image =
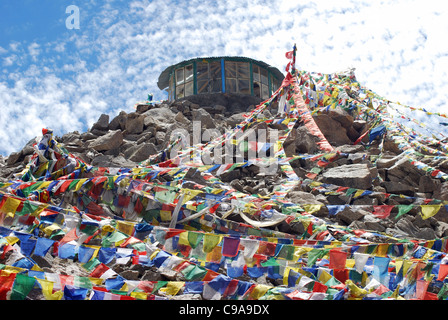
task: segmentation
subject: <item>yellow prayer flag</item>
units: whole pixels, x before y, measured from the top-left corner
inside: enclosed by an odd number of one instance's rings
[[[145,292],[131,292],[130,295],[132,297],[139,300],[147,300],[147,298],[148,294]]]
[[[323,205],[317,204],[304,204],[306,205],[301,205],[308,214],[312,214],[320,210],[322,206]]]
[[[88,178],[83,178],[85,179],[79,179],[79,180],[75,187],[73,191],[75,191],[73,192],[79,191],[80,187],[81,189],[82,184],[88,180]]]
[[[43,181],[36,190],[40,190],[45,189],[50,185],[51,182],[52,184],[52,181]]]
[[[355,259],[346,259],[346,268],[350,269],[354,268],[355,263]]]
[[[42,292],[46,300],[61,300],[63,296],[63,292],[61,291],[57,291],[53,293],[53,289],[54,283],[50,281],[42,279],[36,279],[40,284],[42,288]]]
[[[21,203],[21,201],[10,197],[7,197],[5,203],[1,206],[0,211],[0,212],[7,213],[15,213],[18,207]]]
[[[363,194],[365,190],[358,189],[355,193],[354,196],[354,198],[356,198],[362,195]]]
[[[293,270],[297,272],[298,272],[298,268],[294,268],[287,266],[284,271],[283,278],[283,285],[288,286],[288,280],[290,271]]]
[[[4,275],[8,275],[12,273],[21,273],[25,271],[26,271],[26,269],[18,267],[8,266],[10,265],[5,265],[4,269],[1,270],[1,274]]]
[[[94,285],[100,286],[101,285],[102,285],[105,280],[106,279],[92,277],[88,277],[90,282]]]
[[[395,273],[398,273],[402,267],[403,265],[403,259],[396,259],[395,262]]]
[[[403,262],[403,275],[406,275],[409,269],[414,263],[413,261],[405,260]]]
[[[294,247],[293,260],[295,261],[299,259],[302,255],[312,250],[314,248],[310,247]]]
[[[61,228],[56,224],[52,224],[46,227],[42,230],[47,236],[50,236],[53,232],[57,230],[61,230]]]
[[[265,293],[272,287],[262,284],[257,284],[254,289],[250,292],[249,296],[251,300],[260,300],[258,299],[265,295]]]
[[[171,216],[172,212],[170,211],[164,210],[160,210],[160,216],[161,220],[165,222],[167,221],[171,221]]]
[[[325,283],[329,281],[332,277],[332,275],[326,271],[324,270],[322,270],[319,276],[318,281],[322,283]]]
[[[134,231],[134,224],[130,222],[117,220],[117,228],[119,231],[124,233],[128,235],[132,235]]]
[[[386,257],[389,248],[389,244],[385,243],[386,244],[378,244],[377,248],[376,255],[382,257]]]
[[[199,194],[205,191],[201,190],[185,189],[184,190],[183,188],[183,192],[184,196],[182,201],[182,205],[183,205],[188,201],[192,199]]]
[[[435,215],[440,210],[441,206],[441,204],[436,204],[438,205],[421,205],[421,211],[422,219],[424,220],[429,218]]]
[[[33,271],[38,271],[42,272],[45,271],[36,264],[34,264],[31,269]]]
[[[188,240],[188,231],[184,232],[183,232],[179,234],[178,244],[183,245],[191,246],[190,245],[190,244]]]
[[[222,236],[210,233],[206,233],[204,236],[203,240],[202,249],[205,252],[211,252],[221,241]]]
[[[354,284],[352,280],[348,279],[345,283],[347,286],[349,290],[350,294],[356,298],[360,298],[368,294],[368,291],[364,289],[360,288]]]
[[[168,295],[175,296],[184,285],[185,283],[181,281],[171,281],[166,285],[167,286],[158,290]]]
[[[13,245],[20,240],[19,239],[19,238],[15,236],[6,236],[5,238],[7,241],[9,245]]]

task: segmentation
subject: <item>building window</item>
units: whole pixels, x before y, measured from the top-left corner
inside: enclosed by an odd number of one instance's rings
[[[241,62],[225,61],[226,83],[226,92],[230,92],[246,94],[251,94],[250,85],[250,70],[248,62]]]
[[[186,96],[192,95],[194,90],[193,83],[194,76],[193,69],[193,65],[191,64],[184,67],[178,68],[175,71],[176,99],[182,98]]]
[[[269,87],[268,75],[268,71],[265,69],[258,66],[254,64],[253,67],[253,83],[254,95],[263,99],[268,99],[270,94]]]
[[[197,90],[197,94],[204,93],[209,93],[222,92],[221,62],[219,61],[208,61],[204,60],[196,63]]]
[[[169,102],[170,101],[175,100],[174,84],[174,80],[172,76],[169,79],[168,97]]]
[[[270,92],[271,96],[280,86],[280,83],[278,79],[274,76],[271,73],[271,94]]]

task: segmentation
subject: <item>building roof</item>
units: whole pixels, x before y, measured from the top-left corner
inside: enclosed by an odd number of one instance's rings
[[[268,69],[277,78],[281,80],[284,78],[284,74],[278,69],[262,61],[246,57],[238,56],[220,56],[216,57],[198,57],[186,60],[170,66],[165,69],[160,75],[157,84],[159,89],[163,90],[169,86],[169,78],[172,70],[178,67],[192,63],[194,61],[203,60],[201,59],[208,60],[218,60],[223,58],[226,60],[243,61],[248,62],[252,62],[264,68]]]

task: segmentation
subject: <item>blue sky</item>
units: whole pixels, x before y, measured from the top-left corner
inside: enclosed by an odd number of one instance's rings
[[[428,111],[448,113],[445,103],[448,97],[448,44],[445,40],[448,29],[448,14],[442,1],[397,1],[352,1],[346,0],[292,1],[288,0],[268,1],[249,0],[227,1],[180,1],[166,0],[94,1],[56,0],[1,0],[0,8],[0,154],[5,155],[19,150],[31,139],[41,134],[42,127],[50,127],[60,136],[71,131],[85,132],[104,112],[114,118],[121,110],[132,113],[135,102],[145,100],[148,92],[153,92],[157,101],[167,96],[157,88],[157,77],[170,64],[198,56],[241,55],[262,60],[283,70],[287,62],[283,55],[296,43],[298,48],[297,66],[301,69],[315,72],[330,73],[352,67],[356,68],[355,74],[361,83],[385,98],[415,107],[425,107]],[[70,4],[79,7],[80,29],[67,29],[66,20],[69,16],[65,10]],[[426,119],[420,111],[409,115],[428,122],[433,127],[441,120],[433,117]]]

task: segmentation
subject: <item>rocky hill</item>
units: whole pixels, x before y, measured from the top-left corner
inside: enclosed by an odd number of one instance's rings
[[[1,265],[5,271],[2,292],[7,299],[261,299],[445,299],[446,247],[448,228],[446,203],[448,196],[446,142],[412,132],[390,118],[388,111],[390,102],[360,85],[351,71],[329,75],[316,74],[303,71],[288,75],[281,88],[267,102],[251,97],[228,95],[198,95],[171,102],[138,103],[133,112],[121,112],[113,118],[103,114],[86,133],[72,132],[57,138],[49,128],[20,150],[0,159]]]

